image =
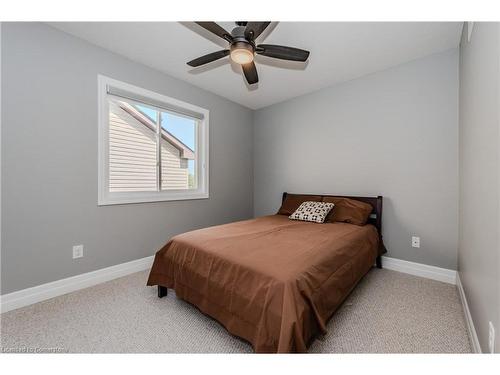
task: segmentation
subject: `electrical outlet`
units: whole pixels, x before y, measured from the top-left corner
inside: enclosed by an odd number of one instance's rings
[[[73,259],[79,258],[83,257],[83,252],[84,246],[82,245],[77,245],[73,246]]]
[[[492,322],[490,320],[489,325],[489,338],[488,345],[490,353],[494,353],[495,345],[495,329]]]
[[[420,248],[420,237],[414,236],[412,238],[412,247],[416,248]]]

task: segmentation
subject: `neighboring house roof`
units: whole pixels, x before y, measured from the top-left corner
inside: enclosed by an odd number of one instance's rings
[[[162,128],[161,130],[162,138],[167,141],[180,151],[181,158],[193,160],[195,159],[194,151],[177,138],[174,135]],[[156,125],[149,117],[133,106],[125,102],[119,101],[118,103],[119,107],[154,132],[156,131]]]

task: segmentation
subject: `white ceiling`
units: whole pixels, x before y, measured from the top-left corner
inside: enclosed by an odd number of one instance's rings
[[[309,50],[311,54],[308,63],[287,62],[260,56],[255,57],[260,81],[251,87],[247,85],[238,65],[231,62],[228,57],[198,68],[188,67],[186,62],[199,56],[228,47],[227,43],[192,22],[134,23],[94,22],[90,23],[51,23],[52,26],[102,47],[241,104],[252,109],[257,109],[320,89],[337,83],[355,78],[431,54],[458,46],[462,24],[449,22],[435,23],[428,22],[399,23],[279,22],[273,22],[257,41],[261,43],[287,45]],[[228,32],[235,25],[231,22],[219,22]]]

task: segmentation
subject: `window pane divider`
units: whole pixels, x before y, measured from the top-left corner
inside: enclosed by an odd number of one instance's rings
[[[161,137],[162,139],[161,132],[161,111],[157,110],[156,113],[156,123],[157,127],[156,131],[157,149],[157,183],[157,191],[161,191],[162,181],[162,176],[161,169],[162,171],[161,154]]]

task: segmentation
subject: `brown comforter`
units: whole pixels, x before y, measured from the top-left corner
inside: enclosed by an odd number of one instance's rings
[[[359,226],[343,223],[320,224],[289,220],[287,216],[274,215],[197,230],[173,237],[156,255],[148,281],[148,285],[160,285],[174,289],[177,296],[197,306],[200,310],[221,322],[228,331],[249,341],[257,352],[306,352],[309,341],[318,333],[326,333],[325,324],[332,314],[358,282],[372,266],[376,258],[379,238],[376,228],[371,225]]]

